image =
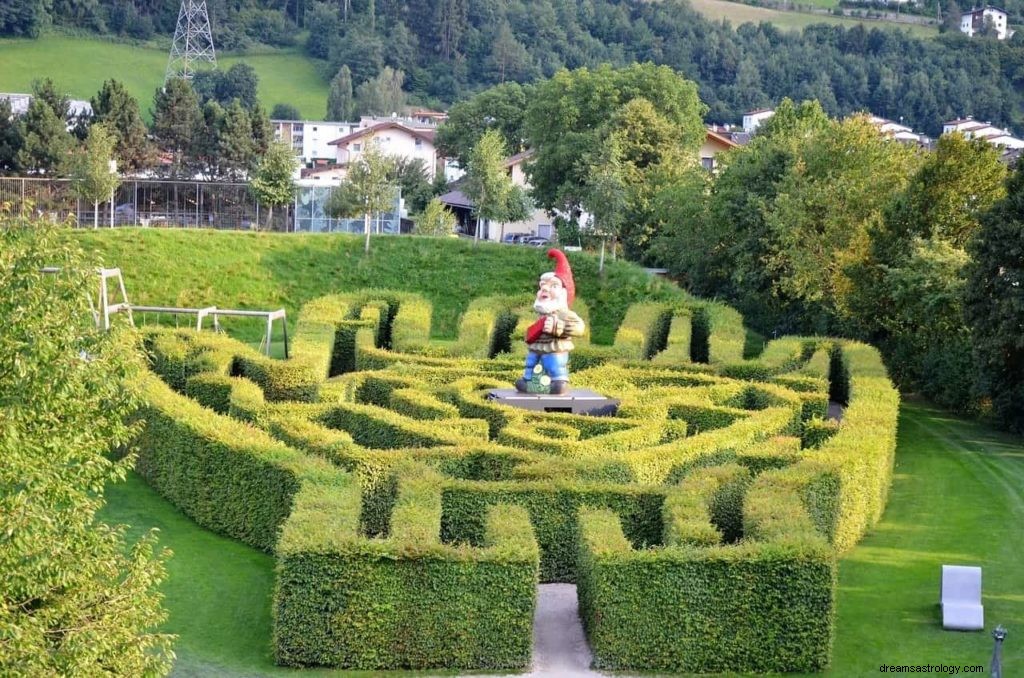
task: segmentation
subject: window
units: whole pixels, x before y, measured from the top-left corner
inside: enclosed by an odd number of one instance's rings
[[[312,129],[313,132],[317,131],[317,127],[315,126],[313,126]]]
[[[422,145],[422,140],[418,136],[415,140],[415,147],[419,149]]]
[[[361,144],[360,144],[357,143],[353,145],[353,151],[357,152],[361,151]]]
[[[713,157],[701,157],[701,164],[704,169],[709,171],[714,169],[715,162]]]

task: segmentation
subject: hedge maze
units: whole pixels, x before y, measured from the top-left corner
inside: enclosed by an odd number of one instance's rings
[[[820,338],[786,338],[771,342],[757,360],[743,360],[744,331],[739,314],[723,306],[693,300],[674,306],[646,303],[631,307],[610,347],[581,341],[573,355],[572,386],[592,388],[622,401],[617,416],[600,418],[509,409],[484,399],[487,389],[508,386],[521,371],[522,331],[533,318],[528,298],[488,297],[470,304],[454,341],[430,340],[431,306],[415,295],[380,290],[315,299],[300,312],[292,360],[274,361],[223,335],[156,329],[144,333],[150,368],[139,381],[147,404],[137,469],[148,482],[199,524],[273,554],[277,562],[273,646],[280,665],[379,669],[396,668],[517,669],[530,662],[532,618],[538,582],[576,582],[581,616],[599,668],[674,671],[817,671],[827,666],[832,642],[837,559],[881,516],[891,479],[898,399],[874,348]],[[825,418],[830,398],[845,405],[841,424]]]

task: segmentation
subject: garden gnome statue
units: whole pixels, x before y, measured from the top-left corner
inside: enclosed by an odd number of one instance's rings
[[[555,261],[555,270],[541,275],[534,307],[540,318],[526,329],[525,340],[528,346],[524,375],[514,383],[518,392],[532,392],[531,384],[535,377],[539,383],[550,382],[550,394],[561,395],[568,393],[568,354],[574,347],[572,337],[583,336],[585,327],[583,320],[569,308],[575,297],[575,287],[571,269],[564,253],[556,249],[549,249],[547,255]]]

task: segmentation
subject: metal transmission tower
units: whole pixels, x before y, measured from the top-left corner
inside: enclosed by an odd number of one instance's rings
[[[165,76],[165,84],[170,78],[179,77],[190,80],[196,71],[196,62],[208,62],[216,68],[216,59],[206,0],[182,0],[176,29]]]

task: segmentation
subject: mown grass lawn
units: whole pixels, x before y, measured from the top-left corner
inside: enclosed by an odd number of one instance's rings
[[[433,334],[437,337],[455,337],[458,318],[472,299],[486,295],[531,293],[536,287],[538,274],[553,268],[543,249],[486,243],[475,246],[468,239],[380,236],[373,238],[369,257],[364,255],[362,237],[339,234],[274,234],[172,229],[120,229],[72,232],[84,248],[97,254],[97,265],[121,267],[131,302],[140,305],[265,309],[285,308],[292,327],[303,304],[325,294],[371,288],[416,291],[434,304]],[[677,288],[647,275],[641,268],[622,262],[608,262],[605,276],[598,276],[595,257],[575,254],[572,259],[579,297],[589,304],[594,320],[591,333],[595,342],[609,343],[628,306],[636,301],[661,299],[680,294]],[[244,340],[259,342],[264,325],[255,320],[225,323]],[[152,316],[137,318],[138,322],[157,320]]]
[[[915,401],[902,406],[895,480],[884,520],[841,562],[836,633],[832,669],[820,675],[835,677],[878,675],[880,664],[983,664],[987,669],[992,647],[989,631],[1000,622],[1011,631],[1004,649],[1004,676],[1020,675],[1024,667],[1024,571],[1019,562],[1024,542],[1019,526],[1024,520],[1024,440],[1008,437]],[[160,543],[175,553],[168,563],[169,576],[162,589],[170,616],[164,630],[177,634],[175,676],[255,676],[272,675],[353,676],[369,674],[333,671],[287,671],[273,666],[270,642],[273,557],[197,527],[133,474],[128,482],[108,487],[104,520],[131,525],[133,538],[154,526],[160,529]],[[940,564],[983,565],[986,630],[980,634],[942,631],[937,604]]]
[[[30,92],[33,80],[51,77],[58,87],[70,93],[73,98],[89,99],[95,95],[105,80],[113,78],[121,81],[138,101],[144,116],[149,120],[155,90],[163,84],[168,58],[168,50],[80,37],[45,35],[37,39],[0,39],[0,92]],[[277,103],[291,103],[307,118],[320,119],[325,113],[328,85],[317,71],[315,64],[298,50],[248,55],[221,55],[218,59],[219,68],[225,69],[238,62],[246,62],[255,69],[259,77],[259,99],[268,112]]]

